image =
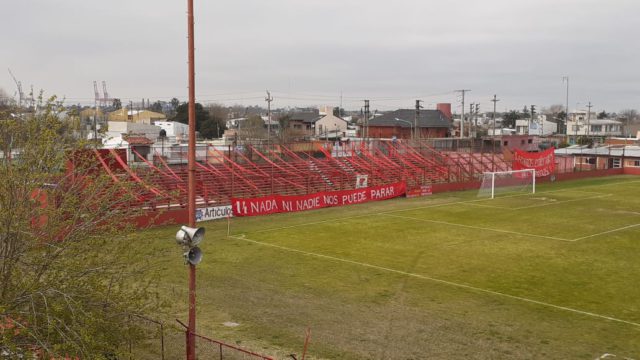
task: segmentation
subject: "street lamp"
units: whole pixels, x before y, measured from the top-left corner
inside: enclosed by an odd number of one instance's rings
[[[409,122],[411,121],[404,120],[397,118],[395,118],[395,121],[404,122],[410,125],[411,134],[413,135],[414,133],[413,123]]]

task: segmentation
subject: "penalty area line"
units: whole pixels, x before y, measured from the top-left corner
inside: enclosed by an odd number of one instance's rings
[[[396,215],[392,214],[379,214],[383,216],[395,217],[410,220],[433,223],[438,224],[461,227],[466,228],[477,230],[482,230],[495,232],[515,235],[527,237],[533,237],[546,239],[551,240],[570,242],[577,241],[574,240],[556,237],[518,232],[514,231],[498,229],[483,227],[461,224],[435,220],[417,218],[413,217]]]
[[[573,313],[635,326],[640,328],[640,323],[638,323],[613,317],[553,304],[518,296],[458,283],[418,274],[366,263],[317,253],[309,252],[284,246],[253,240],[245,237],[233,236],[228,236],[230,238],[255,244],[300,254],[359,266],[383,271],[411,277],[438,283],[473,291],[511,299],[569,312]]]
[[[548,206],[567,203],[571,202],[582,201],[593,199],[608,197],[614,195],[612,194],[603,194],[599,195],[576,199],[558,201],[532,205],[513,208],[512,209],[512,210],[516,210],[527,209],[538,207]]]
[[[633,224],[618,228],[598,233],[593,234],[591,235],[585,236],[571,240],[569,241],[578,241],[607,234],[625,230],[628,229],[640,226],[640,223],[636,223],[638,224]]]

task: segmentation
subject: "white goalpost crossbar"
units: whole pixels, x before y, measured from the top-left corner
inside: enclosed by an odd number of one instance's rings
[[[496,195],[496,189],[505,189],[505,192],[529,192],[528,188],[531,187],[531,193],[535,193],[535,169],[525,169],[521,170],[516,170],[492,172],[487,172],[483,174],[483,178],[478,195],[479,197],[488,196],[493,199]]]

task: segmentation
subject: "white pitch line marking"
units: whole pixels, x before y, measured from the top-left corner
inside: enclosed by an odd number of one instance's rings
[[[640,223],[636,223],[638,224],[633,224],[618,228],[598,233],[585,236],[571,240],[569,241],[578,241],[602,235],[620,231],[640,226]]]
[[[425,209],[444,206],[462,204],[471,204],[485,201],[489,201],[492,199],[472,199],[474,200],[456,201],[446,202],[421,206],[393,210],[349,216],[305,223],[265,229],[253,231],[251,233],[258,233],[282,230],[326,223],[335,223],[339,221],[385,214],[408,211]],[[530,195],[532,194],[516,194],[512,195],[504,196],[500,198],[516,197]],[[569,191],[574,191],[561,189],[559,190],[555,190],[543,192],[539,194]],[[490,205],[485,205],[488,207],[493,207]],[[511,208],[503,208],[507,210]],[[483,205],[477,204],[481,206]]]
[[[235,236],[229,236],[232,238],[243,241],[254,243],[258,245],[266,246],[310,256],[327,259],[339,262],[351,264],[398,274],[435,282],[469,290],[490,294],[543,306],[575,313],[588,316],[631,325],[636,327],[640,327],[640,323],[620,319],[613,317],[553,304],[531,299],[490,290],[453,282],[432,277],[403,271],[371,264],[336,257],[327,255],[304,251],[279,245],[267,243],[247,238],[242,238]]]
[[[482,204],[475,202],[465,202],[464,205],[468,205],[480,207],[490,208],[506,210],[512,210],[512,208],[501,206],[497,206]]]
[[[434,223],[438,224],[468,228],[476,230],[483,230],[495,232],[504,233],[521,236],[530,237],[534,237],[552,240],[571,242],[576,241],[570,239],[548,236],[534,234],[524,233],[506,230],[490,228],[469,225],[453,223],[442,221],[426,219],[417,218],[413,217],[396,215],[390,214],[379,214],[383,215],[417,221]]]
[[[562,204],[570,202],[581,201],[592,199],[601,198],[611,196],[614,194],[602,194],[602,195],[587,197],[578,199],[574,199],[561,201],[550,202],[541,204],[532,205],[520,207],[512,208],[512,210],[517,210],[533,208],[538,207],[554,205],[558,204]]]
[[[475,200],[456,201],[433,204],[424,206],[410,207],[402,209],[393,210],[349,216],[338,218],[333,218],[325,220],[286,226],[253,231],[254,233],[258,233],[276,231],[287,229],[327,223],[335,223],[339,221],[384,214],[389,214],[397,212],[411,211],[458,204],[466,204],[473,205],[473,203],[485,201],[489,201],[492,199],[473,199]],[[631,181],[622,181],[609,184],[590,185],[586,185],[581,188],[587,188],[600,187],[640,182],[640,180],[635,180]],[[543,194],[561,192],[590,192],[588,191],[577,190],[580,188],[571,188],[573,189],[562,189],[545,191],[536,193],[537,194]],[[516,197],[530,195],[532,194],[516,194],[512,195],[504,196],[500,198]],[[583,238],[579,238],[575,240],[562,239],[561,241],[566,241],[571,242],[580,240]],[[597,233],[592,236],[598,235]]]

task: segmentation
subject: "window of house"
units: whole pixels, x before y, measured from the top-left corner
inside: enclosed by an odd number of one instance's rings
[[[600,125],[592,125],[591,127],[591,131],[594,132],[601,132],[602,130],[602,126]]]
[[[532,139],[528,139],[528,144],[532,144]]]
[[[508,141],[504,141],[503,146],[508,146],[509,142]]]
[[[596,158],[594,157],[591,157],[587,158],[587,163],[590,164],[595,165],[596,163]]]
[[[633,162],[633,166],[636,167],[640,167],[640,160],[634,160]]]
[[[521,140],[521,145],[524,145],[525,144],[525,140]]]
[[[613,168],[620,168],[621,166],[621,159],[619,158],[614,158],[613,161]]]

